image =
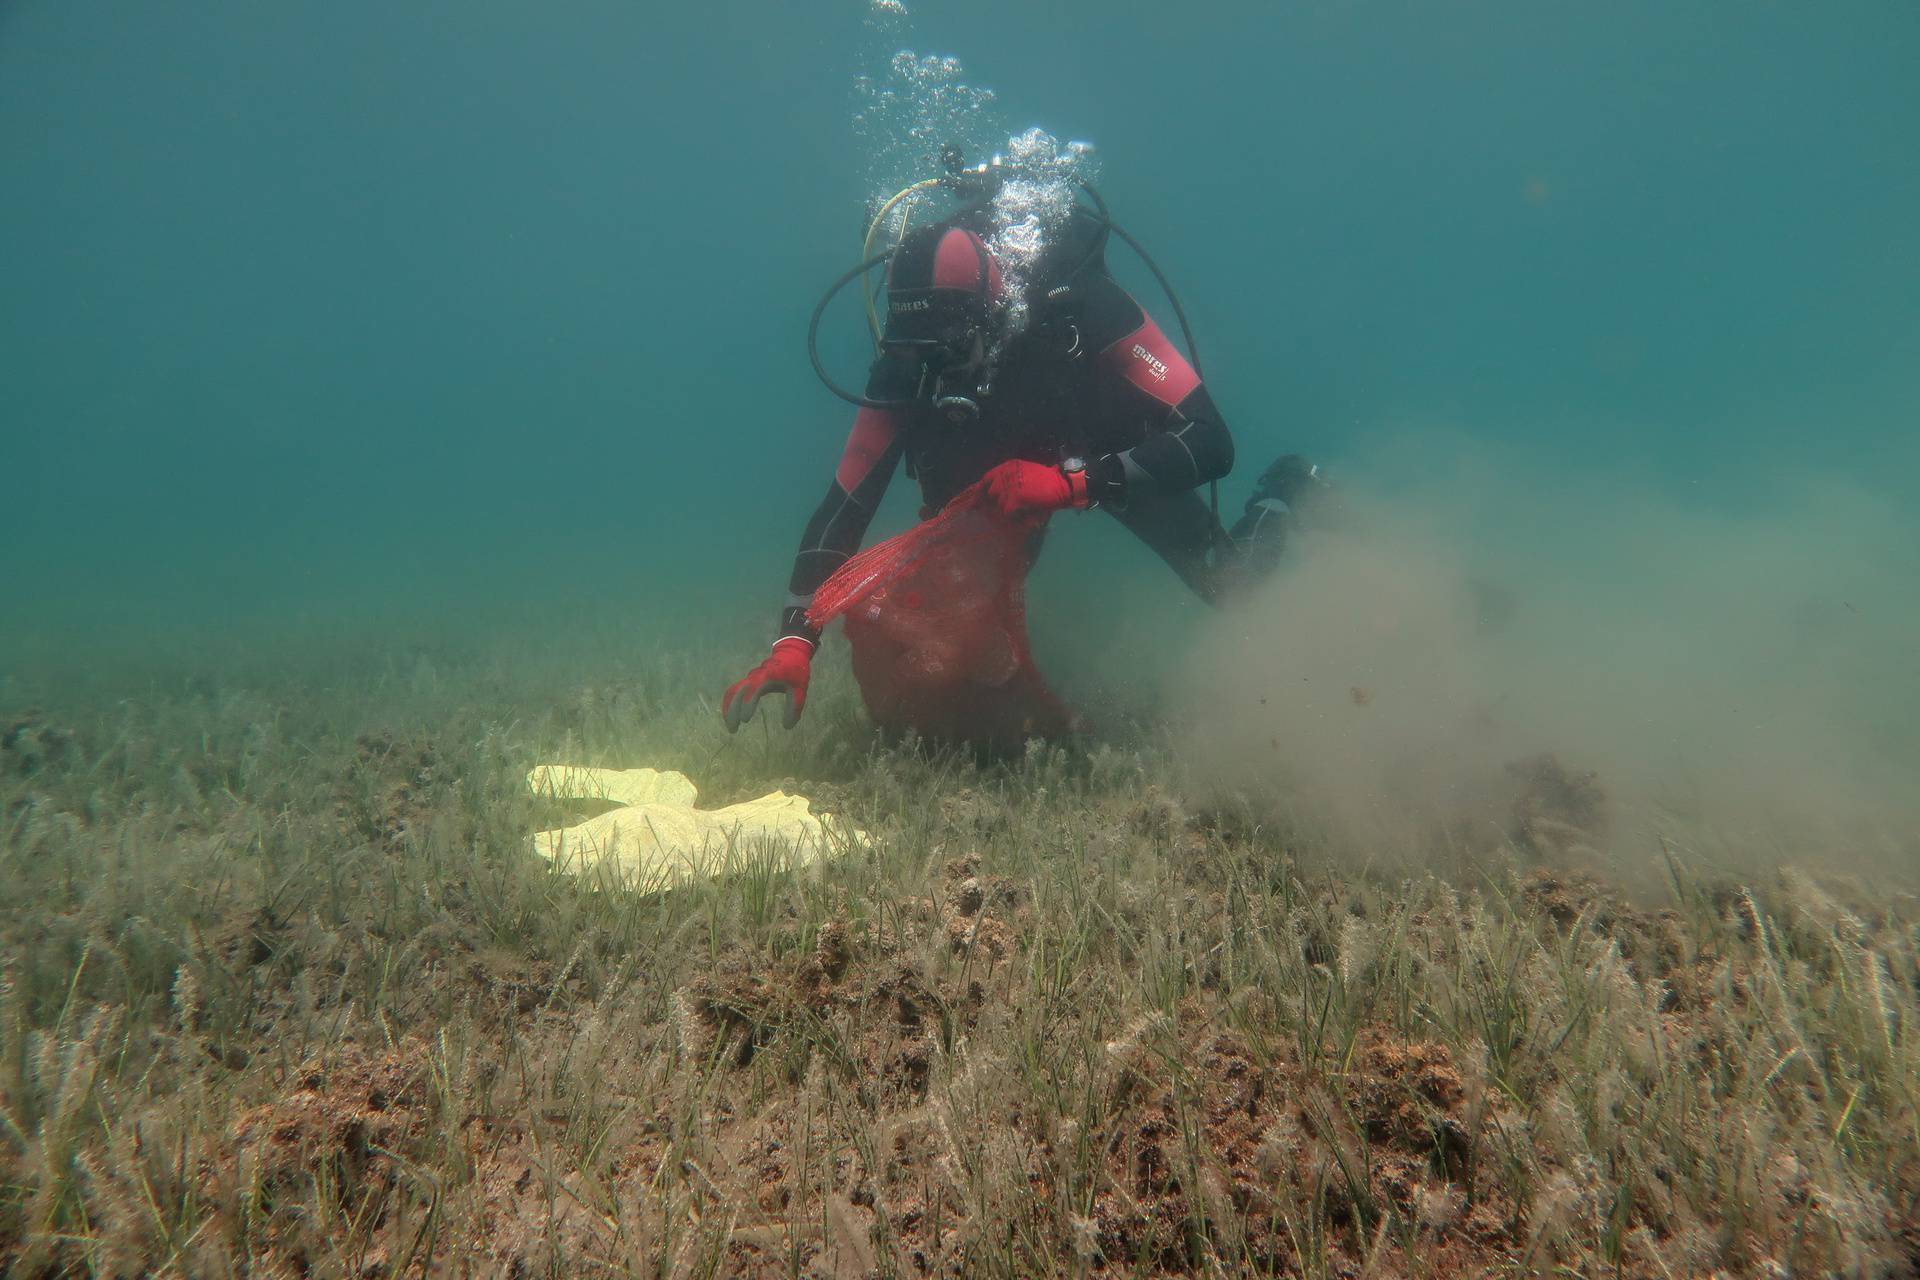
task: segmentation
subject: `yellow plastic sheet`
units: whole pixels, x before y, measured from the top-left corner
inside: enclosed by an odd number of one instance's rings
[[[694,809],[698,789],[683,773],[645,769],[618,770],[551,764],[538,766],[528,774],[528,786],[535,794],[562,799],[601,799],[621,806],[573,826],[536,833],[534,849],[564,870],[601,884],[646,890],[666,888],[692,880],[759,870],[799,868],[867,842],[866,834],[831,818],[813,814],[807,798],[778,791],[751,801],[712,810]]]

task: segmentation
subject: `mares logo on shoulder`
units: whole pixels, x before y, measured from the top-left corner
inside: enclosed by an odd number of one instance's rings
[[[1168,365],[1139,343],[1133,343],[1130,353],[1147,365],[1148,374],[1157,381],[1164,381],[1168,374]]]
[[[1103,348],[1101,359],[1113,372],[1152,398],[1169,407],[1175,406],[1199,385],[1198,374],[1150,319],[1143,318],[1137,329]]]
[[[929,310],[931,306],[930,300],[922,298],[909,300],[896,301],[890,302],[890,312],[896,314],[923,312]]]

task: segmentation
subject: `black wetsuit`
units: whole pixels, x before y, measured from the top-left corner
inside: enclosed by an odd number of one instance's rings
[[[1086,459],[1090,490],[1096,501],[1163,558],[1195,593],[1212,603],[1231,591],[1247,566],[1246,548],[1218,529],[1211,508],[1196,490],[1230,471],[1235,451],[1229,430],[1199,376],[1147,313],[1109,274],[1099,249],[1098,224],[1077,218],[1069,236],[1034,268],[1028,284],[1032,315],[994,361],[990,393],[978,397],[979,417],[956,426],[923,399],[904,409],[863,408],[856,417],[833,483],[806,527],[792,572],[780,633],[818,639],[804,617],[814,591],[858,548],[901,460],[922,491],[924,519],[1001,462],[1021,459],[1055,466],[1071,456]],[[866,396],[883,401],[911,400],[920,376],[917,364],[883,353],[870,370]],[[1252,512],[1235,527],[1257,532],[1259,519]],[[953,219],[917,234],[938,235]]]

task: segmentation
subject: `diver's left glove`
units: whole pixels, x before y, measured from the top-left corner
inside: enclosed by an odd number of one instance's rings
[[[787,704],[783,720],[785,727],[791,729],[797,724],[805,705],[814,645],[803,637],[787,636],[776,641],[768,658],[728,689],[722,699],[721,714],[728,731],[733,732],[753,717],[761,696],[771,693],[786,693]]]
[[[988,505],[1009,516],[1030,512],[1048,512],[1069,508],[1086,508],[1090,502],[1085,468],[1072,470],[1024,460],[1013,460],[996,465],[983,476],[983,496]]]

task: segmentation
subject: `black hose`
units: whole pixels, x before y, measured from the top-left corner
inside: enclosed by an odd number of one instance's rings
[[[1110,231],[1121,238],[1140,258],[1149,269],[1172,306],[1188,350],[1188,355],[1196,373],[1204,379],[1199,353],[1184,309],[1170,283],[1155,262],[1139,243],[1123,228],[1109,218],[1105,221]]]
[[[1183,307],[1172,286],[1151,256],[1138,241],[1108,215],[1104,202],[1090,184],[1083,182],[1082,186],[1093,197],[1107,231],[1119,236],[1136,254],[1148,268],[1172,306],[1186,344],[1188,355],[1196,374],[1204,379],[1199,352]],[[1211,524],[1210,537],[1215,547],[1228,538],[1220,520],[1218,480],[1209,480],[1209,500]]]
[[[901,407],[903,402],[874,400],[848,391],[834,382],[826,370],[817,350],[817,331],[824,311],[841,289],[874,267],[888,260],[896,250],[891,248],[847,271],[828,289],[814,309],[810,320],[808,332],[808,352],[814,371],[829,391],[846,402],[865,408],[889,409]]]

